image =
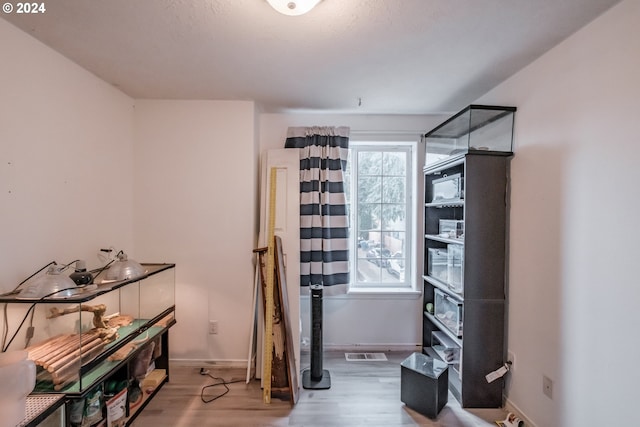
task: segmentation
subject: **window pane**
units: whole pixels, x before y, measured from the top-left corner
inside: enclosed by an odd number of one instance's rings
[[[383,191],[382,192],[382,203],[405,203],[405,191],[406,179],[403,177],[385,177],[382,184]]]
[[[357,278],[358,282],[363,283],[374,284],[380,282],[381,275],[380,258],[374,244],[367,249],[358,249],[359,254],[357,262]]]
[[[383,153],[381,152],[362,151],[358,153],[358,173],[360,176],[365,175],[378,175],[382,174],[382,163]]]
[[[405,280],[405,258],[401,257],[402,253],[396,253],[390,259],[388,263],[387,272],[391,277],[391,281],[404,282]]]
[[[358,181],[358,201],[362,203],[380,203],[382,199],[382,177],[359,176]]]
[[[404,258],[405,248],[405,232],[385,232],[381,234],[384,245],[389,251],[389,257],[400,257]]]
[[[404,250],[405,244],[405,233],[383,233],[383,240],[388,251],[388,257],[384,261],[384,266],[383,279],[388,282],[403,283],[405,280],[405,254]]]
[[[388,204],[382,206],[382,218],[381,225],[383,230],[396,231],[406,231],[405,221],[406,207],[404,204]]]
[[[362,232],[381,229],[381,206],[378,204],[359,203],[358,206],[357,218],[358,226],[358,235]],[[369,241],[374,237],[370,235],[366,237]]]
[[[383,162],[384,168],[383,173],[387,176],[406,176],[406,168],[407,156],[406,152],[385,152]]]

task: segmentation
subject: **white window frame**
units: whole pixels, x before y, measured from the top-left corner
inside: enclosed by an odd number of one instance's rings
[[[417,193],[418,146],[417,141],[352,141],[350,143],[350,162],[351,186],[350,191],[351,197],[357,200],[357,188],[358,174],[354,160],[358,151],[403,151],[408,153],[408,162],[406,174],[406,187],[405,250],[408,252],[405,257],[405,282],[356,283],[357,261],[357,247],[358,241],[356,208],[352,199],[350,209],[350,248],[352,255],[350,259],[351,281],[348,294],[412,294],[419,293],[416,283],[416,274],[417,250],[416,243],[419,239],[415,237],[418,230],[416,219],[417,205]]]

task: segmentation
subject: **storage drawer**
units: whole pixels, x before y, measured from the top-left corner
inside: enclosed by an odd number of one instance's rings
[[[446,284],[448,280],[448,271],[447,266],[448,258],[447,249],[439,248],[428,248],[428,275]]]
[[[432,347],[434,350],[443,361],[449,364],[459,364],[460,360],[460,347],[444,333],[440,331],[433,331],[431,334]]]
[[[461,239],[464,237],[464,221],[460,220],[440,219],[439,222],[439,236],[444,238],[448,238]]]
[[[455,299],[438,289],[434,289],[434,305],[435,317],[454,334],[459,337],[462,337],[463,319],[462,321],[463,308],[463,304]]]
[[[449,244],[447,250],[447,283],[452,290],[457,293],[462,293],[464,288],[464,247],[461,245],[453,244]]]
[[[458,173],[450,176],[446,176],[432,181],[432,202],[455,201],[459,200],[463,198],[463,192],[462,175]]]

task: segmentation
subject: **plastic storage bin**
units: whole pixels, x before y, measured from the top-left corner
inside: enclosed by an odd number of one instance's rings
[[[447,249],[439,248],[428,248],[428,275],[446,284],[448,280],[447,261]]]
[[[459,220],[439,219],[439,237],[449,238],[460,239],[464,238],[464,220]]]
[[[432,348],[441,359],[448,364],[453,365],[459,365],[460,361],[460,347],[444,333],[441,331],[433,331],[431,334],[432,344]]]
[[[463,304],[445,293],[438,289],[434,289],[434,305],[435,317],[448,329],[455,335],[458,337],[462,337],[462,328],[463,330],[462,318]]]
[[[432,202],[456,201],[463,198],[463,182],[461,174],[454,174],[449,176],[445,176],[441,178],[433,180],[432,185]]]
[[[430,418],[435,419],[448,401],[448,365],[444,362],[435,359],[420,353],[414,353],[401,362],[401,401],[411,408],[425,415]]]
[[[36,380],[36,368],[34,362],[27,358],[28,352],[23,350],[0,353],[0,414],[2,414],[3,421],[0,425],[11,426],[15,426],[19,424],[25,416],[26,402],[27,397],[34,388]]]
[[[453,244],[449,244],[447,251],[447,283],[452,290],[457,293],[462,293],[464,285],[464,275],[463,271],[464,265],[464,249],[462,245]]]

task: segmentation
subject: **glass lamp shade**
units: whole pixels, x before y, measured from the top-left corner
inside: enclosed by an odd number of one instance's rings
[[[118,259],[110,266],[106,273],[106,280],[111,281],[117,281],[133,279],[143,275],[147,272],[140,264],[133,260],[129,260],[126,254],[124,253],[118,255]]]
[[[283,14],[291,16],[296,16],[304,14],[308,12],[316,6],[321,0],[267,0],[270,5],[277,11]]]
[[[22,290],[18,296],[21,299],[40,299],[44,297],[49,298],[65,298],[76,294],[81,291],[70,278],[62,273],[62,267],[57,266],[50,266],[46,274],[38,277],[29,285]]]

